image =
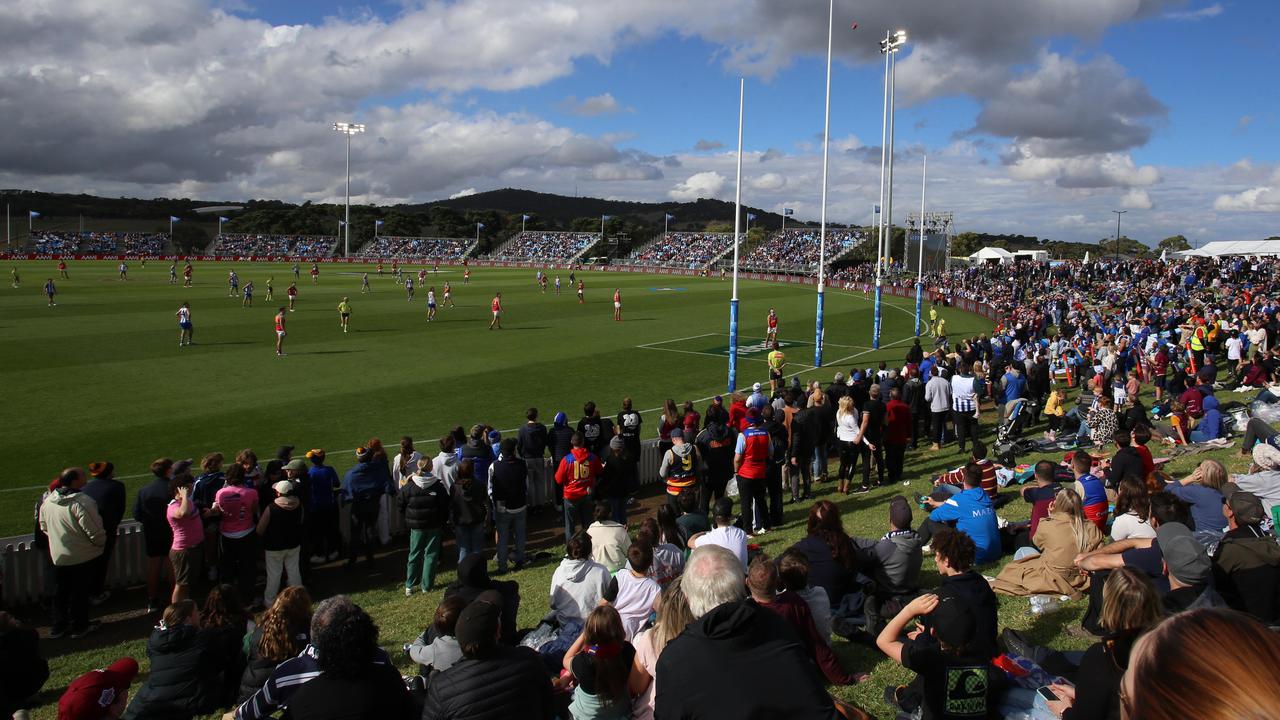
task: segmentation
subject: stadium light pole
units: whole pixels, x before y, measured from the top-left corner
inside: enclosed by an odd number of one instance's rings
[[[351,136],[365,132],[366,128],[364,124],[345,122],[335,122],[332,129],[345,135],[346,143],[346,188],[344,232],[344,257],[350,257],[350,166]]]
[[[1117,215],[1117,225],[1115,245],[1115,255],[1114,260],[1118,263],[1119,259],[1120,233],[1120,227],[1121,215],[1125,214],[1128,210],[1113,210],[1112,212]]]
[[[923,291],[923,258],[925,227],[925,206],[927,179],[927,154],[923,159],[921,209],[919,219],[920,224],[919,233],[918,264],[915,305],[915,336],[919,337],[921,330],[921,322]]]
[[[742,214],[741,206],[743,125],[745,86],[745,79],[740,77],[740,92],[738,134],[737,164],[735,188],[735,208],[732,292],[730,307],[730,320],[729,329],[730,339],[728,377],[728,392],[733,393],[736,388],[737,354],[738,350],[738,328],[739,306],[738,288],[740,233]]]
[[[823,355],[825,288],[825,243],[829,155],[830,113],[832,49],[834,14],[834,0],[830,0],[829,6],[828,38],[824,117],[823,162],[820,219],[820,234],[815,321],[815,347],[814,364],[815,368],[822,367]]]
[[[880,48],[885,57],[884,104],[882,126],[881,201],[882,210],[878,227],[878,247],[876,261],[874,312],[872,348],[879,349],[882,320],[882,293],[884,257],[890,241],[884,235],[891,229],[892,177],[893,166],[894,82],[896,71],[895,53],[906,42],[907,36],[905,29],[894,32],[887,31],[885,39],[881,41]],[[886,165],[888,170],[886,186]]]

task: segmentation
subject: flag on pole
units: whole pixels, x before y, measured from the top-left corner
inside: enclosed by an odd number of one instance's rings
[[[790,208],[784,208],[783,211],[784,216],[790,216],[794,215],[794,210]]]
[[[170,216],[171,217],[169,219],[171,223],[181,222],[181,218],[174,216]]]
[[[877,204],[878,205],[874,205],[874,212],[877,214],[881,213],[881,206]]]
[[[41,213],[33,210],[29,212],[29,218],[36,218],[41,217]]]
[[[606,221],[612,218],[612,216],[610,215],[602,215],[602,221]]]
[[[479,223],[479,222],[475,225],[477,226],[477,230],[483,229],[486,226],[482,223]]]
[[[219,216],[218,218],[219,222],[225,222],[229,221],[229,218],[223,216]]]
[[[665,213],[665,220],[668,221],[675,219],[675,216],[671,214],[667,213],[666,215]]]
[[[522,222],[527,222],[530,218],[531,220],[531,216],[527,214],[523,214],[522,217]]]
[[[748,213],[747,216],[748,221],[751,221],[756,219],[756,215],[752,214],[753,213]]]
[[[384,221],[382,220],[376,220],[375,222],[375,226],[380,226],[384,225]]]
[[[344,226],[346,225],[346,221],[344,220],[339,220],[338,222],[340,227]]]

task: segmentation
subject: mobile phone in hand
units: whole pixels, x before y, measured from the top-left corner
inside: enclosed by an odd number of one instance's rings
[[[1049,686],[1043,686],[1037,689],[1038,694],[1048,701],[1058,701],[1060,698],[1052,690]]]

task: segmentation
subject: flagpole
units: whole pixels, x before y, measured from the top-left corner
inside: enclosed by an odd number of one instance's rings
[[[923,270],[923,258],[925,227],[925,207],[927,180],[927,154],[923,159],[922,188],[919,236],[918,263],[918,271],[916,287],[915,318],[915,336],[919,336],[921,332],[921,321],[923,290],[922,274]]]
[[[522,214],[522,233],[524,233],[526,228],[527,219],[526,215]]]
[[[819,261],[817,285],[814,368],[822,367],[823,360],[825,285],[825,240],[828,182],[831,85],[832,46],[834,15],[834,0],[830,0],[829,7],[828,37],[824,121],[822,186],[821,195]]]
[[[781,229],[782,233],[785,233],[785,225],[787,214],[786,215],[786,210],[784,207],[782,223],[782,227]]]
[[[664,212],[664,239],[668,232],[670,215]]]
[[[882,261],[885,242],[884,212],[885,206],[885,179],[889,106],[889,70],[892,36],[890,32],[886,30],[886,38],[881,46],[885,56],[882,123],[880,195],[879,213],[877,224],[877,252],[875,260],[875,295],[874,300],[872,349],[879,349],[879,331],[882,297]]]
[[[220,237],[223,233],[223,221],[220,215],[218,221],[218,234]]]
[[[741,239],[740,231],[742,215],[741,206],[743,126],[745,88],[745,79],[740,77],[740,90],[737,163],[735,193],[735,209],[732,294],[730,305],[728,387],[728,392],[733,393],[736,388],[738,337],[739,301],[738,292],[739,254]]]

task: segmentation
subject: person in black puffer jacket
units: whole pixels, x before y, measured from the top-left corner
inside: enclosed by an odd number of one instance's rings
[[[245,702],[265,685],[278,665],[302,652],[310,642],[310,630],[312,615],[311,599],[304,587],[292,586],[279,593],[250,638],[248,663],[240,677],[237,696],[239,704]]]
[[[516,639],[516,626],[520,601],[519,584],[514,581],[497,581],[490,579],[485,558],[481,553],[469,556],[459,564],[457,572],[458,580],[448,586],[442,598],[447,599],[456,595],[470,602],[474,601],[487,591],[497,591],[502,611],[502,643],[514,646]]]
[[[417,470],[404,485],[397,497],[398,508],[403,517],[405,526],[409,531],[409,549],[405,587],[406,595],[411,595],[414,586],[420,584],[423,592],[429,592],[434,586],[434,581],[442,541],[443,529],[448,519],[451,505],[449,490],[441,480],[432,474],[432,463],[430,459],[423,458],[416,463]]]
[[[49,677],[49,664],[40,654],[38,633],[35,629],[24,625],[8,613],[0,610],[0,664],[5,670],[0,685],[0,718],[8,718],[19,710],[33,707],[37,704],[34,698]]]
[[[167,607],[148,641],[147,652],[150,662],[150,673],[145,683],[138,689],[123,716],[123,720],[185,720],[215,712],[221,705],[219,696],[223,685],[223,669],[228,659],[221,654],[206,632],[201,629],[195,603],[190,600],[182,600]]]
[[[421,720],[550,720],[554,715],[551,682],[536,653],[525,647],[506,647],[499,644],[498,638],[506,628],[502,628],[502,600],[495,591],[482,594],[462,611],[456,626],[456,636],[463,654],[461,661],[431,678]]]

